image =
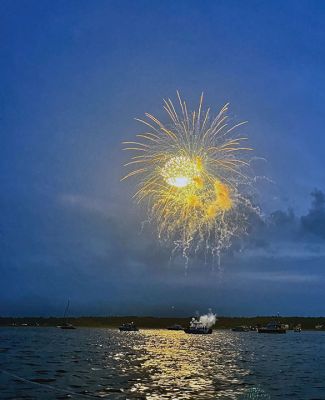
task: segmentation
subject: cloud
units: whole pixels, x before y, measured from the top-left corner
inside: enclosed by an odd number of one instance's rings
[[[87,211],[101,213],[99,214],[108,215],[109,211],[107,204],[95,198],[78,194],[73,194],[65,193],[67,194],[62,194],[58,196],[58,202],[62,205],[68,207],[83,209]]]
[[[231,300],[233,291],[249,298],[252,291],[263,299],[267,290],[280,297],[290,288],[295,287],[297,291],[302,291],[304,286],[316,288],[316,294],[320,283],[324,283],[325,240],[311,223],[306,228],[306,220],[310,221],[312,215],[323,216],[324,199],[322,191],[313,191],[310,209],[306,215],[299,217],[291,210],[277,210],[263,219],[255,215],[251,216],[251,233],[236,242],[231,250],[223,255],[221,261],[221,271],[201,255],[191,259],[186,271],[184,258],[171,256],[170,249],[158,242],[153,227],[148,224],[141,225],[141,219],[135,207],[124,208],[95,197],[78,194],[61,194],[51,205],[42,201],[35,212],[35,205],[25,202],[17,229],[10,222],[10,203],[3,213],[3,221],[7,220],[3,234],[6,240],[2,246],[2,297],[7,302],[13,296],[16,300],[18,311],[20,299],[40,296],[45,299],[40,306],[40,313],[57,308],[59,314],[68,292],[76,312],[117,313],[168,313],[171,304],[181,308],[183,313],[190,313],[195,309],[202,307],[203,311],[217,304],[220,311],[237,313],[245,307]],[[15,280],[15,292],[10,286]],[[37,310],[37,302],[33,306]]]
[[[304,232],[312,234],[322,239],[325,239],[325,195],[322,191],[315,189],[311,194],[313,199],[311,208],[306,216],[301,216],[301,226]]]
[[[141,221],[129,210],[120,210],[117,205],[107,206],[107,202],[78,194],[61,194],[57,200],[71,219],[71,212],[78,212],[73,221],[73,225],[88,224],[88,229],[83,240],[90,250],[94,250],[95,254],[110,260],[109,263],[124,263],[123,269],[155,269],[159,271],[167,268],[170,263],[170,253],[156,240],[154,228],[146,223],[141,231]],[[256,214],[251,215],[250,230],[248,235],[236,241],[228,253],[223,255],[223,260],[233,257],[237,259],[288,259],[305,260],[325,257],[325,194],[320,190],[315,190],[311,193],[312,201],[310,209],[306,215],[300,217],[296,215],[292,209],[275,211],[263,219]],[[198,264],[201,269],[205,261],[199,254],[191,264]],[[172,262],[178,266],[180,260],[176,258]],[[80,228],[75,235],[80,236]]]
[[[290,284],[311,283],[319,283],[324,282],[325,278],[324,275],[293,272],[284,271],[256,272],[252,273],[253,272],[242,273],[242,274],[246,280],[264,282],[286,283]]]
[[[310,209],[307,214],[300,217],[296,215],[291,208],[286,211],[280,210],[275,211],[262,220],[252,223],[250,234],[241,241],[240,256],[248,258],[270,258],[279,259],[283,258],[298,259],[309,259],[325,257],[325,196],[322,191],[316,189],[311,194],[312,200]]]

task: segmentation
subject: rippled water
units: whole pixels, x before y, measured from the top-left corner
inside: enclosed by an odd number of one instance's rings
[[[97,398],[120,399],[295,399],[325,399],[325,334],[320,332],[289,333],[285,335],[264,335],[253,332],[239,333],[228,331],[216,331],[211,335],[187,335],[181,331],[145,330],[138,332],[122,332],[106,329],[81,329],[66,331],[54,328],[0,328],[0,399],[76,399]]]

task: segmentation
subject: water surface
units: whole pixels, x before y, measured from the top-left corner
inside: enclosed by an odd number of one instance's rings
[[[185,399],[307,399],[325,399],[325,333],[317,332],[288,333],[284,335],[264,335],[253,332],[239,333],[228,331],[216,331],[211,335],[188,335],[180,331],[148,330],[137,332],[123,332],[107,329],[80,329],[69,331],[52,328],[0,328],[0,399],[79,399],[96,398],[119,399]]]

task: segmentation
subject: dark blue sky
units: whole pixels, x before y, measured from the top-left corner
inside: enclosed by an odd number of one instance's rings
[[[169,314],[173,305],[177,314],[189,314],[212,307],[219,314],[325,314],[325,163],[324,159],[325,91],[325,3],[321,1],[57,1],[10,1],[0,3],[0,75],[1,79],[0,104],[1,143],[0,150],[1,183],[0,188],[0,315],[62,314],[66,301],[70,297],[73,314]],[[243,249],[223,256],[223,273],[212,272],[210,267],[194,259],[185,277],[183,260],[169,261],[169,252],[158,245],[149,232],[140,232],[141,213],[129,198],[133,184],[120,184],[122,158],[120,141],[133,137],[139,128],[132,118],[142,116],[145,111],[161,115],[162,97],[173,97],[178,88],[191,105],[196,105],[201,91],[205,92],[206,102],[217,109],[230,100],[233,118],[249,120],[248,134],[257,154],[268,161],[258,165],[256,174],[269,176],[274,182],[261,184],[259,200],[265,215],[265,222],[259,223],[250,237],[244,240]]]

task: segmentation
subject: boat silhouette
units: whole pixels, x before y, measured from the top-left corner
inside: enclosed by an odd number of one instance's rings
[[[76,329],[76,327],[70,323],[69,323],[67,319],[69,307],[70,305],[70,300],[68,300],[65,310],[63,318],[66,321],[63,324],[58,326],[58,328],[67,330],[71,330]]]
[[[184,329],[184,332],[188,334],[212,334],[212,328],[208,327],[198,320],[194,318],[193,317],[188,328]]]

